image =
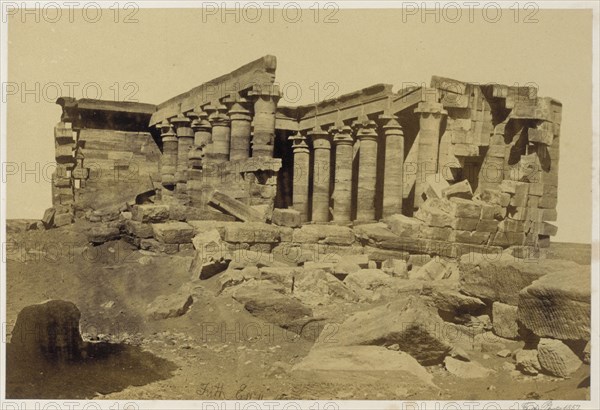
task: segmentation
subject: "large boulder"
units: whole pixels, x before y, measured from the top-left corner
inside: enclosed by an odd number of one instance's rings
[[[538,357],[538,351],[534,349],[521,349],[516,352],[515,357],[516,365],[516,369],[527,375],[537,375],[541,370],[540,363]]]
[[[72,360],[80,358],[80,354],[83,342],[80,332],[79,325],[81,314],[76,305],[70,302],[61,300],[52,300],[45,303],[27,306],[19,312],[11,338],[11,347],[20,352],[21,359],[31,359],[43,357],[47,359]]]
[[[152,225],[154,236],[154,238],[160,242],[168,244],[177,244],[190,243],[194,235],[194,228],[190,225],[184,222],[174,221],[162,223],[156,223]]]
[[[416,297],[411,296],[365,311],[355,313],[342,323],[338,328],[332,339],[319,344],[323,347],[330,346],[335,343],[344,346],[366,345],[385,346],[398,345],[399,349],[413,356],[420,364],[427,365],[441,363],[451,349],[440,329],[444,328],[444,323],[433,308],[426,305]]]
[[[498,336],[509,339],[517,339],[519,336],[519,325],[517,319],[517,307],[499,302],[494,302],[492,308],[492,314],[493,332]]]
[[[520,322],[538,336],[566,340],[590,340],[591,311],[590,268],[573,263],[559,271],[552,272],[534,282],[519,293],[518,318]]]
[[[490,255],[475,253],[470,253],[462,256],[459,263],[461,291],[466,294],[488,301],[497,301],[517,307],[519,300],[519,291],[528,286],[533,282],[550,271],[557,269],[555,261],[537,260],[528,262],[515,258],[507,253]]]
[[[538,349],[538,358],[542,371],[554,376],[565,378],[577,370],[583,364],[577,356],[568,346],[559,340],[542,338],[539,342],[537,349]]]
[[[140,205],[136,205],[132,207],[132,219],[135,221],[147,223],[157,223],[165,221],[169,219],[169,205],[147,204],[142,204]]]
[[[296,273],[294,277],[294,295],[309,305],[315,305],[326,304],[336,300],[355,302],[359,300],[359,296],[354,290],[338,279],[332,274],[320,269],[311,270],[305,269]]]

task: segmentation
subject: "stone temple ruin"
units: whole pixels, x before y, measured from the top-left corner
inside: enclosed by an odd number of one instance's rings
[[[380,84],[311,105],[290,107],[278,105],[281,93],[275,81],[276,57],[266,56],[157,105],[139,103],[59,98],[63,116],[55,128],[57,170],[53,176],[52,206],[42,220],[47,227],[66,225],[81,217],[101,223],[89,233],[94,244],[122,236],[142,249],[171,252],[192,247],[192,236],[216,227],[225,242],[285,256],[309,245],[335,246],[335,255],[366,255],[375,263],[421,254],[456,257],[469,252],[499,252],[510,247],[522,252],[549,246],[549,237],[556,234],[556,214],[561,104],[552,98],[537,97],[535,88],[491,84],[479,85],[434,76],[429,87],[412,87],[393,92],[391,85]],[[129,214],[124,224],[114,223],[121,213]],[[332,253],[321,248],[316,255]]]

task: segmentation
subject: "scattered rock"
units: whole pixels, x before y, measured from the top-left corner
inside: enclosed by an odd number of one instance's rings
[[[180,291],[174,294],[166,296],[162,295],[157,297],[154,301],[149,304],[147,310],[146,309],[147,316],[154,320],[158,320],[170,318],[175,318],[185,314],[193,303],[193,297],[182,289]]]
[[[95,226],[89,229],[87,236],[88,241],[96,245],[104,243],[109,241],[116,240],[120,238],[120,231],[118,227],[107,225],[102,225],[100,226]]]
[[[134,205],[132,208],[132,219],[135,221],[147,223],[158,223],[169,220],[169,205],[145,204],[141,204],[139,205]]]
[[[582,363],[581,361],[569,347],[559,340],[542,338],[539,342],[537,350],[538,350],[538,358],[541,368],[544,372],[554,376],[566,378],[580,367]]]
[[[383,272],[391,276],[401,278],[408,279],[408,266],[406,260],[396,259],[387,259],[382,262],[381,268]]]
[[[154,236],[154,238],[160,242],[168,244],[182,244],[191,242],[194,235],[194,228],[185,222],[173,221],[162,223],[156,223],[152,225]]]
[[[484,378],[489,376],[495,372],[490,369],[485,368],[480,364],[476,362],[471,361],[467,362],[453,358],[449,356],[445,358],[444,363],[446,370],[450,373],[460,378],[470,379],[473,378]]]
[[[515,356],[516,364],[516,369],[527,375],[537,375],[541,371],[541,367],[538,358],[538,351],[534,349],[522,349],[517,351]]]
[[[281,226],[293,227],[297,227],[301,226],[301,217],[300,213],[296,210],[292,209],[286,209],[274,208],[272,215],[271,220],[273,224]]]
[[[401,350],[413,356],[420,364],[427,365],[441,363],[446,355],[450,352],[451,348],[439,330],[443,327],[443,322],[435,312],[416,297],[412,296],[401,300],[396,300],[385,305],[365,311],[355,313],[340,325],[335,336],[336,341],[344,346],[359,345],[368,345],[385,346],[398,344]]]
[[[499,351],[495,354],[499,357],[506,358],[510,357],[512,353],[511,351],[507,349],[504,349]]]
[[[509,339],[517,339],[519,336],[519,326],[517,320],[517,307],[498,302],[494,302],[492,308],[492,314],[493,332],[498,336]]]
[[[399,372],[394,377],[408,378],[412,381],[418,381],[429,385],[433,384],[433,376],[412,357],[404,352],[389,350],[385,348],[376,346],[346,346],[344,347],[333,347],[313,348],[304,359],[293,367],[292,372],[306,371],[310,372],[321,371],[357,372],[361,374],[365,372]]]

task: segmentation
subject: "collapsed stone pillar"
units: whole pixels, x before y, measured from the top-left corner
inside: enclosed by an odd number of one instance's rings
[[[213,158],[219,163],[225,162],[229,160],[230,152],[230,145],[231,135],[230,120],[226,112],[226,106],[219,106],[217,109],[217,113],[211,118],[212,126],[212,142]]]
[[[272,86],[267,89],[262,88],[258,90],[251,91],[249,95],[254,98],[254,111],[253,126],[252,149],[252,157],[261,157],[259,156],[273,157],[274,142],[275,136],[275,120],[277,107],[277,103],[280,97],[279,86]]]
[[[160,124],[163,149],[160,165],[162,187],[172,190],[176,183],[175,175],[177,163],[178,147],[177,137],[170,123],[166,120]]]
[[[414,209],[419,208],[423,201],[423,195],[426,189],[426,178],[427,174],[433,174],[437,173],[438,156],[440,137],[440,127],[443,116],[447,114],[441,103],[437,102],[437,89],[425,94],[427,100],[420,102],[414,113],[420,113],[420,121],[419,140],[417,160],[417,176],[415,184]]]
[[[331,138],[330,134],[319,127],[317,127],[308,133],[313,142],[314,159],[313,166],[313,184],[312,207],[312,222],[329,222],[330,185],[331,179]]]
[[[357,135],[360,144],[359,153],[358,187],[357,198],[357,215],[356,220],[360,222],[367,222],[375,220],[375,203],[376,185],[377,163],[377,140],[378,136],[375,122],[369,120],[359,124]]]
[[[293,143],[293,162],[294,166],[293,171],[293,191],[292,196],[293,208],[300,213],[301,222],[303,223],[309,220],[309,200],[308,196],[309,190],[309,183],[310,161],[309,147],[306,143],[306,138],[299,133],[289,138]]]
[[[336,147],[335,158],[334,191],[332,195],[333,203],[333,222],[342,223],[350,222],[351,218],[352,182],[353,156],[353,144],[352,129],[348,126],[344,126],[339,129],[333,140]]]
[[[231,127],[230,160],[247,159],[250,155],[251,122],[252,118],[250,115],[250,111],[245,108],[244,103],[247,101],[244,99],[240,99],[234,103],[229,112],[231,123]]]
[[[404,134],[402,129],[395,116],[382,116],[381,119],[385,121],[383,127],[385,138],[385,166],[383,196],[383,218],[393,215],[402,213],[403,191],[404,159]]]

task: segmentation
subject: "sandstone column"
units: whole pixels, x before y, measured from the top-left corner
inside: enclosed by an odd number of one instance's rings
[[[180,113],[177,117],[173,118],[171,122],[175,128],[175,131],[177,135],[177,163],[175,177],[177,189],[181,194],[186,192],[188,161],[188,152],[193,144],[194,134],[192,129],[190,126],[191,122],[189,118]]]
[[[357,139],[360,141],[359,156],[358,184],[357,201],[357,221],[362,222],[369,222],[375,220],[375,203],[376,185],[377,163],[377,141],[378,135],[376,129],[376,125],[374,121],[366,121],[358,125]]]
[[[382,116],[381,118],[384,122],[383,127],[385,138],[385,161],[383,197],[383,216],[384,218],[394,214],[402,214],[403,190],[404,146],[404,136],[403,131],[395,116]]]
[[[267,89],[263,88],[251,91],[249,95],[254,98],[254,111],[253,126],[252,149],[252,157],[259,157],[261,156],[272,157],[273,153],[275,134],[275,119],[277,107],[277,103],[280,97],[279,86],[272,86]]]
[[[230,120],[226,112],[226,106],[219,106],[216,114],[211,118],[212,126],[212,140],[213,158],[219,163],[229,161],[231,133],[230,124]]]
[[[293,209],[297,210],[301,216],[301,222],[305,222],[309,220],[309,183],[310,161],[309,147],[306,143],[306,138],[299,133],[290,138],[293,142],[293,162],[294,166],[293,171]]]
[[[312,140],[314,153],[313,174],[312,214],[312,222],[329,222],[330,185],[331,179],[331,139],[330,134],[319,127],[317,127],[308,133]]]
[[[176,183],[175,175],[177,166],[178,144],[177,137],[170,123],[166,119],[160,124],[161,132],[161,136],[163,148],[163,152],[160,163],[161,175],[161,181],[163,186],[168,189],[173,189]]]
[[[252,118],[249,111],[243,105],[246,100],[240,99],[233,104],[229,112],[231,121],[231,141],[230,160],[247,159],[250,155],[251,122]]]
[[[353,154],[353,146],[352,129],[348,126],[344,126],[339,129],[333,140],[336,148],[335,155],[335,164],[334,191],[332,195],[333,203],[333,222],[344,223],[350,222],[351,218],[352,184]]]
[[[437,173],[437,168],[440,137],[440,127],[443,116],[447,114],[441,103],[437,102],[437,94],[426,93],[426,101],[420,102],[414,113],[420,113],[420,121],[419,140],[417,160],[417,175],[415,185],[414,208],[417,209],[423,203],[423,195],[426,189],[426,178],[427,174],[433,174]]]

